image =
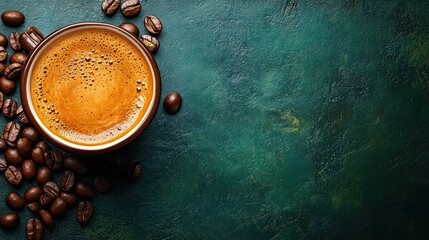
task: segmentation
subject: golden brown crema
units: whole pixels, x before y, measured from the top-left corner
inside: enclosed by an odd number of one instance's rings
[[[32,102],[38,116],[45,126],[57,136],[67,141],[82,145],[98,145],[114,141],[125,135],[142,120],[148,110],[153,94],[153,81],[149,66],[141,50],[125,37],[110,30],[87,29],[67,33],[56,39],[37,58],[31,73],[31,83],[30,83]]]

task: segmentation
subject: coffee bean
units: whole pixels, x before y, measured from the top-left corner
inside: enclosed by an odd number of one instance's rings
[[[104,0],[101,6],[102,11],[108,16],[112,16],[117,10],[118,9],[120,4],[120,0]]]
[[[26,125],[30,122],[29,121],[26,115],[22,106],[23,105],[19,106],[16,112],[16,115],[19,123],[21,123],[22,125]]]
[[[25,127],[22,131],[22,137],[24,137],[28,139],[32,144],[36,144],[40,139],[40,135],[37,132],[33,127]]]
[[[77,200],[77,196],[74,194],[73,193],[61,192],[60,195],[61,198],[66,202],[69,207],[72,207],[76,204]]]
[[[36,218],[30,218],[27,223],[26,226],[26,235],[28,240],[41,240],[43,235],[43,226],[40,220]]]
[[[1,45],[0,47],[0,62],[5,62],[7,58],[8,54],[7,50],[3,47]]]
[[[32,148],[32,146],[31,141],[24,137],[22,137],[18,139],[16,143],[16,147],[18,151],[18,152],[22,157],[26,158],[30,157]]]
[[[4,76],[4,70],[5,70],[7,66],[5,64],[0,62],[0,77]]]
[[[3,48],[7,48],[8,44],[8,42],[7,38],[4,34],[0,33],[0,46],[5,47]]]
[[[39,186],[35,185],[30,187],[25,191],[24,196],[25,203],[26,202],[28,203],[39,202],[40,197],[44,194],[44,192],[42,188]]]
[[[19,222],[20,219],[18,214],[16,213],[7,213],[1,216],[0,217],[0,227],[5,230],[10,230],[18,226]]]
[[[27,206],[29,210],[33,213],[37,214],[40,208],[39,204],[37,202],[33,202],[27,205]]]
[[[5,177],[8,182],[12,185],[14,186],[18,186],[21,183],[22,179],[22,175],[20,171],[16,167],[12,166],[8,166],[8,167],[5,172]]]
[[[61,177],[60,182],[60,186],[61,190],[67,192],[72,190],[74,186],[75,182],[75,176],[74,172],[70,171],[65,171]]]
[[[50,207],[50,211],[49,211],[51,214],[55,219],[59,219],[63,218],[67,210],[67,204],[62,198],[58,197],[53,201],[53,202]]]
[[[20,33],[16,32],[12,32],[9,37],[9,43],[13,50],[17,52],[21,51],[21,46],[19,42]]]
[[[23,177],[25,180],[30,181],[36,178],[37,172],[37,167],[35,163],[30,159],[26,159],[22,164],[22,168],[21,169]]]
[[[75,192],[78,197],[85,199],[89,199],[93,197],[94,196],[94,192],[92,187],[87,183],[86,182],[78,181],[75,186]]]
[[[53,200],[54,199],[50,197],[45,194],[44,194],[40,197],[39,202],[39,206],[43,208],[47,208],[52,202]]]
[[[5,159],[1,158],[0,159],[0,172],[4,172],[7,168],[7,163]]]
[[[24,14],[18,11],[14,10],[10,10],[2,13],[1,18],[4,24],[11,27],[17,27],[23,24],[25,20],[25,18]]]
[[[84,161],[81,159],[73,156],[69,156],[64,159],[63,164],[65,168],[73,171],[79,174],[85,174],[88,170],[88,168]]]
[[[3,139],[7,141],[8,142],[15,143],[20,135],[21,127],[17,122],[11,121],[6,124],[2,135]]]
[[[37,148],[33,148],[31,152],[31,157],[35,163],[39,166],[43,166],[45,165],[45,161],[43,149],[39,147],[35,147]]]
[[[140,32],[138,27],[134,24],[130,22],[125,22],[118,26],[124,29],[133,35],[134,35],[137,39],[139,35],[139,31]]]
[[[9,79],[3,76],[3,77],[0,78],[0,91],[7,95],[11,95],[16,89],[16,85],[15,81]]]
[[[139,13],[141,9],[141,5],[139,0],[124,0],[124,1],[121,6],[121,11],[124,16],[128,18],[130,18],[134,17]]]
[[[47,167],[40,167],[38,170],[36,178],[36,180],[39,185],[43,185],[52,180],[52,171]]]
[[[96,178],[94,182],[94,188],[98,191],[96,192],[103,193],[107,193],[110,188],[110,182],[108,178],[104,176],[100,176]]]
[[[91,218],[93,214],[93,206],[91,202],[89,201],[80,201],[78,206],[77,213],[77,219],[79,223],[84,224],[88,223]]]
[[[2,152],[6,150],[7,148],[7,144],[5,140],[0,138],[0,152]]]
[[[25,205],[24,199],[16,192],[11,192],[6,196],[5,200],[7,204],[11,209],[16,211],[20,211],[24,209]]]
[[[151,33],[155,35],[159,34],[161,32],[162,28],[162,24],[160,20],[155,16],[153,15],[148,15],[144,20],[144,24],[147,30]]]
[[[61,153],[57,150],[52,150],[44,153],[44,155],[45,161],[47,166],[54,171],[58,170],[61,166],[63,161],[63,157]]]
[[[131,161],[128,167],[128,177],[133,180],[137,179],[139,176],[141,172],[141,166],[139,162],[137,161]]]
[[[16,100],[8,98],[8,99],[5,100],[3,105],[2,108],[3,115],[8,118],[12,118],[15,117],[17,109],[18,108]]]
[[[18,63],[11,63],[4,71],[4,76],[9,79],[13,79],[21,74],[22,68],[22,64]]]
[[[19,154],[17,149],[13,148],[7,148],[5,154],[4,153],[8,165],[16,166],[20,166],[22,164],[23,160],[21,156]]]
[[[43,209],[40,209],[39,212],[39,216],[40,216],[43,223],[44,224],[48,227],[52,229],[55,225],[55,221],[54,220],[49,212]]]
[[[46,152],[50,150],[51,149],[49,145],[48,145],[46,141],[42,140],[41,140],[37,142],[35,146],[35,147],[39,147],[43,149],[43,152]]]
[[[140,40],[142,43],[150,52],[155,53],[158,49],[160,45],[160,44],[159,40],[155,37],[148,35],[144,34],[140,39]]]
[[[49,197],[54,199],[59,196],[60,192],[59,186],[54,182],[50,181],[51,182],[47,182],[43,187],[44,193]]]
[[[163,103],[164,108],[168,114],[175,114],[181,109],[182,101],[181,95],[177,92],[174,92],[170,93],[165,97],[164,104]]]
[[[22,52],[17,52],[19,53],[14,53],[10,58],[9,60],[11,64],[16,63],[20,63],[18,64],[24,65],[27,58],[27,54],[26,54]]]

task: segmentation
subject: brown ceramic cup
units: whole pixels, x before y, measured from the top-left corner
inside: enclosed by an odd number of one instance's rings
[[[152,55],[137,38],[121,28],[105,23],[86,22],[69,25],[56,31],[44,39],[29,55],[21,75],[21,92],[22,104],[29,121],[44,138],[51,143],[65,150],[81,154],[92,154],[109,152],[122,147],[137,137],[149,124],[156,112],[159,104],[161,87],[160,76],[157,65]],[[51,112],[47,111],[51,105],[39,107],[45,103],[43,101],[50,103],[47,95],[54,96],[52,92],[57,91],[48,87],[53,85],[44,83],[42,92],[37,89],[42,89],[41,76],[37,75],[40,71],[40,63],[53,48],[57,45],[60,40],[87,30],[98,32],[108,35],[117,36],[120,42],[108,42],[113,48],[115,44],[129,45],[139,57],[134,58],[137,67],[129,66],[138,69],[139,65],[146,67],[144,76],[148,76],[146,85],[139,80],[131,79],[123,79],[128,84],[139,84],[135,91],[140,92],[145,89],[150,92],[142,98],[138,98],[143,102],[137,107],[142,109],[134,118],[133,124],[129,123],[128,128],[111,139],[105,134],[96,142],[85,142],[83,135],[76,134],[80,140],[74,139],[72,134],[62,136],[60,131],[67,133],[75,131],[70,123],[64,124],[57,118],[58,126],[56,126],[54,121],[49,119]],[[93,71],[88,69],[92,67],[97,69],[111,65],[115,66],[116,62],[108,59],[108,54],[97,54],[97,46],[88,46],[87,57],[79,61],[75,56],[68,65],[69,69],[73,69],[73,59],[77,61],[77,68],[88,73],[88,79],[92,77]],[[79,104],[70,103],[64,104],[57,99],[63,98],[65,102],[70,100],[70,94],[64,94],[56,99],[55,111],[52,103],[52,119],[56,118],[55,114],[74,112],[79,113],[82,109],[65,109],[58,106],[79,106]],[[103,102],[97,102],[90,105],[96,114],[99,109],[100,117],[105,122],[109,122],[109,117],[103,116]],[[123,95],[122,86],[115,89],[104,89],[111,94],[117,96]],[[80,75],[68,72],[63,73],[75,79],[81,78],[81,84],[84,80]],[[50,62],[42,67],[48,69],[54,64],[65,64],[64,61]],[[72,126],[78,129],[85,127],[85,131],[92,131],[90,122],[84,126]],[[113,71],[132,72],[132,69],[115,67]],[[103,90],[94,94],[105,97],[99,99],[111,100],[106,98]],[[122,56],[116,56],[110,51],[111,59],[123,59]],[[69,114],[79,125],[80,119],[73,114]],[[97,115],[90,115],[85,113],[87,117],[96,119]],[[73,50],[64,54],[73,57]],[[85,134],[86,140],[91,139],[91,134]],[[96,81],[107,81],[107,79],[92,79]],[[87,84],[84,89],[95,87]],[[118,67],[123,61],[117,60]],[[76,80],[76,88],[81,87]],[[116,102],[124,101],[119,97]],[[122,130],[119,125],[117,132]],[[118,51],[118,54],[123,54],[123,51]],[[93,59],[89,60],[92,52]],[[98,126],[94,125],[94,132]],[[94,140],[99,135],[94,135]],[[102,45],[106,48],[111,46]],[[67,81],[63,79],[58,81]]]

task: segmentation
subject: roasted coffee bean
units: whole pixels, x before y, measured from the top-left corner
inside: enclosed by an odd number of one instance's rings
[[[33,27],[29,27],[25,32],[20,35],[19,39],[22,49],[28,53],[30,53],[42,40],[43,42],[44,37],[43,33],[36,27],[32,26]]]
[[[15,166],[19,166],[22,164],[23,160],[21,156],[19,154],[17,149],[13,148],[7,148],[4,155],[5,155],[6,160],[9,166],[10,165]]]
[[[22,52],[17,52],[19,53],[14,53],[10,58],[9,60],[11,64],[16,63],[20,63],[18,64],[24,65],[27,58],[27,54],[26,54]]]
[[[58,197],[52,202],[52,203],[50,207],[50,211],[49,211],[51,214],[55,219],[59,219],[63,218],[67,210],[67,204],[62,198]]]
[[[137,161],[131,161],[128,167],[128,177],[133,180],[137,179],[139,176],[141,172],[141,166],[139,162]]]
[[[52,202],[53,200],[54,199],[50,197],[45,194],[43,194],[39,199],[39,206],[43,208],[47,208]]]
[[[112,16],[117,10],[118,9],[120,4],[120,0],[104,0],[101,6],[102,11],[108,16]]]
[[[43,209],[40,209],[39,212],[39,216],[40,216],[43,223],[43,224],[52,229],[55,225],[55,221],[54,220],[49,212]]]
[[[8,42],[7,38],[4,34],[0,33],[0,46],[6,48],[7,48],[8,44]]]
[[[3,139],[9,142],[16,142],[20,134],[21,128],[21,127],[17,122],[11,121],[6,124],[2,135]]]
[[[97,192],[102,193],[107,193],[110,188],[110,182],[108,178],[104,176],[100,176],[96,178],[94,182],[94,188],[95,188]]]
[[[40,197],[44,194],[44,192],[42,188],[39,186],[35,185],[30,187],[25,191],[24,196],[25,203],[26,202],[28,203],[39,202]]]
[[[78,197],[85,199],[89,199],[93,197],[94,196],[94,192],[92,187],[87,183],[86,182],[78,181],[75,186],[75,192]]]
[[[33,149],[32,148],[31,157],[35,163],[39,166],[43,166],[45,165],[45,161],[43,149],[39,147],[37,147]]]
[[[6,69],[4,71],[4,76],[9,79],[13,79],[21,74],[22,68],[22,64],[18,63],[13,63],[6,67]]]
[[[140,39],[140,40],[143,44],[150,52],[155,53],[158,49],[160,45],[160,44],[159,40],[155,37],[148,35],[144,34]]]
[[[40,137],[36,130],[32,127],[25,127],[22,131],[22,137],[24,137],[28,139],[32,144],[36,144],[40,139]]]
[[[9,37],[9,43],[13,50],[15,50],[17,52],[21,51],[21,49],[22,49],[19,41],[20,33],[16,32],[12,32]]]
[[[7,164],[6,160],[2,158],[0,158],[0,172],[4,172],[7,168],[8,167]]]
[[[28,181],[33,180],[36,178],[37,172],[37,167],[33,160],[29,159],[27,159],[22,163],[22,167],[21,169],[23,178]]]
[[[5,100],[3,105],[2,108],[2,112],[4,116],[8,118],[12,118],[15,117],[17,109],[18,108],[16,100],[8,98],[8,99]]]
[[[69,207],[72,207],[76,204],[77,200],[77,196],[74,194],[73,193],[61,192],[60,195],[61,198],[66,202]]]
[[[36,180],[39,185],[43,185],[52,180],[52,171],[47,167],[44,166],[39,168],[37,173]]]
[[[11,95],[16,89],[16,85],[15,81],[9,79],[4,76],[0,78],[0,91],[7,95]]]
[[[81,159],[73,156],[69,156],[64,159],[63,164],[65,168],[73,171],[76,173],[81,174],[85,174],[88,170],[88,168],[84,161]]]
[[[91,202],[89,201],[80,201],[78,206],[77,213],[77,219],[79,223],[84,224],[88,223],[91,218],[93,214],[93,206]]]
[[[19,222],[20,219],[18,214],[16,213],[7,213],[1,216],[0,217],[0,227],[5,230],[10,230],[18,226]]]
[[[4,75],[4,70],[5,70],[7,66],[3,63],[0,62],[0,77],[3,77]],[[1,108],[1,104],[0,106]]]
[[[164,108],[168,114],[175,114],[181,109],[182,101],[181,95],[177,92],[172,92],[167,95],[164,100],[164,105],[163,103]]]
[[[60,186],[61,190],[67,192],[72,190],[74,186],[75,182],[75,176],[74,172],[70,171],[65,171],[61,177],[60,182]]]
[[[49,145],[48,145],[46,141],[42,140],[41,140],[37,142],[35,146],[35,147],[39,147],[43,149],[43,152],[46,152],[50,150],[51,149]]]
[[[24,200],[19,193],[15,192],[11,192],[6,196],[5,200],[7,204],[12,210],[19,211],[23,210],[25,206],[25,204]]]
[[[5,140],[0,138],[0,152],[2,152],[6,150],[7,148],[7,144]]]
[[[43,190],[45,194],[49,197],[54,199],[59,196],[60,192],[60,190],[58,186],[55,182],[49,181],[51,182],[47,182],[43,187]]]
[[[29,121],[26,115],[22,106],[19,106],[16,112],[16,115],[19,123],[21,123],[22,125],[26,125],[30,122]]]
[[[27,205],[27,206],[29,210],[33,213],[37,214],[40,208],[39,204],[37,202],[33,202]]]
[[[31,141],[24,137],[22,137],[18,139],[16,143],[16,147],[18,151],[18,152],[22,157],[26,158],[30,157],[32,148],[32,146]]]
[[[5,172],[5,177],[8,182],[12,185],[14,186],[18,186],[21,183],[22,179],[22,175],[20,171],[16,167],[12,166],[8,166],[8,167]]]
[[[1,45],[0,47],[0,62],[5,62],[7,58],[8,54],[7,50],[3,47]]]
[[[139,13],[141,9],[141,5],[139,0],[124,0],[124,1],[121,5],[121,11],[124,16],[128,18],[130,18],[134,17]]]
[[[148,15],[144,20],[144,24],[146,29],[151,33],[155,35],[159,34],[161,32],[162,28],[162,24],[160,20],[155,16],[153,15]]]
[[[4,24],[11,27],[15,27],[19,26],[23,24],[25,20],[25,18],[24,14],[18,11],[14,10],[10,10],[2,13],[1,18]]]
[[[124,29],[133,35],[137,38],[138,38],[140,32],[138,27],[134,24],[130,22],[125,22],[118,26]]]
[[[63,157],[61,153],[57,150],[52,150],[44,153],[44,155],[45,161],[47,166],[54,171],[58,170],[61,166],[63,162]]]
[[[43,235],[43,226],[40,220],[36,218],[30,218],[27,223],[26,226],[26,235],[28,240],[41,240]]]

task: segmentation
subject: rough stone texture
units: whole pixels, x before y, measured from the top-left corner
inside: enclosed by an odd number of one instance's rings
[[[429,24],[429,1],[377,0],[250,0],[182,1],[142,0],[142,12],[133,20],[143,32],[143,17],[150,14],[156,14],[165,25],[159,40],[163,43],[156,56],[162,76],[162,98],[170,91],[179,91],[184,99],[182,109],[177,115],[169,116],[161,107],[149,128],[123,151],[131,159],[137,159],[143,164],[142,177],[133,184],[117,181],[108,195],[94,198],[94,217],[87,226],[81,227],[75,220],[74,212],[68,212],[65,219],[58,222],[55,230],[44,232],[46,239],[66,239],[69,235],[76,239],[425,239],[429,233]],[[16,30],[0,24],[0,31],[6,35],[34,24],[46,35],[63,26],[79,21],[101,21],[116,24],[129,20],[117,13],[110,19],[100,10],[101,1],[85,0],[2,1],[0,10],[19,9],[26,15],[26,23]],[[23,222],[12,232],[0,231],[0,239],[23,239],[25,234]],[[13,188],[0,178],[0,193],[4,195]],[[26,211],[21,218],[26,219],[32,215]],[[7,211],[4,203],[0,210]],[[1,118],[1,126],[7,119]]]

